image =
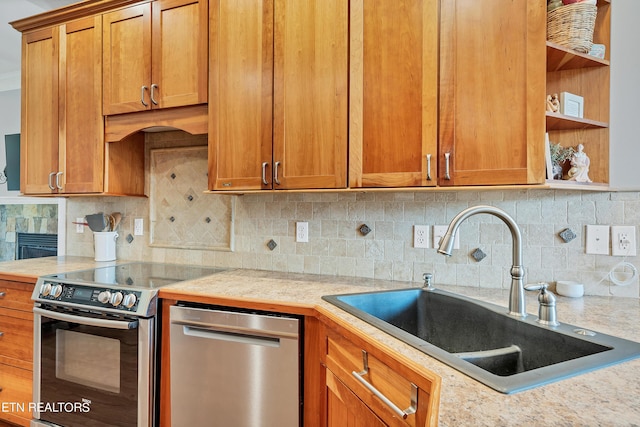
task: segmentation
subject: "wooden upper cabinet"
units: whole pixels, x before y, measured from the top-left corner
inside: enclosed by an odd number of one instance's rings
[[[211,2],[210,15],[210,67],[209,126],[209,190],[259,190],[264,186],[271,189],[272,155],[273,68],[273,0],[258,0],[238,2],[231,0],[216,0]]]
[[[373,1],[357,0],[351,2],[350,79],[350,112],[349,183],[351,187],[386,187],[435,186],[437,181],[437,123],[438,105],[437,101],[438,79],[438,2],[434,0],[389,0]]]
[[[545,122],[545,104],[546,10],[544,2],[524,0],[505,1],[448,0],[441,3],[440,72],[439,185],[487,185],[544,183],[545,177],[544,144]]]
[[[258,0],[240,3],[223,0],[212,1],[211,14],[210,79],[209,188],[215,190],[346,188],[347,156],[348,3],[342,1],[330,0],[314,3],[286,0]]]
[[[23,34],[23,81],[21,159],[23,171],[22,175],[21,190],[24,194],[47,194],[94,193],[103,191],[104,161],[104,131],[102,114],[101,17],[91,17],[31,33]]]
[[[106,13],[103,16],[104,115],[108,115],[148,110],[154,108],[164,108],[207,103],[207,93],[208,6],[206,0],[159,0]]]
[[[348,117],[347,105],[348,89],[348,43],[349,3],[341,0],[325,0],[317,2],[307,2],[296,0],[275,0],[274,98],[273,189],[328,188],[345,188],[347,184],[347,139]]]
[[[58,66],[59,32],[58,26],[24,34],[22,40],[21,147],[21,191],[26,194],[48,194],[55,190],[55,176],[58,170]]]
[[[61,179],[64,193],[87,193],[103,191],[104,167],[104,122],[102,114],[102,19],[98,16],[79,20],[61,26],[60,43],[59,92],[59,131],[60,169],[63,173]]]

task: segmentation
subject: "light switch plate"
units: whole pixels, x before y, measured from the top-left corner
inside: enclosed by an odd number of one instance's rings
[[[597,225],[586,225],[586,254],[594,254],[609,255],[609,226]]]

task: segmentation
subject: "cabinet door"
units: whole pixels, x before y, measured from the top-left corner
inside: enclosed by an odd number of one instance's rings
[[[349,173],[351,187],[392,187],[436,185],[437,127],[438,2],[434,0],[384,0],[380,1],[358,0],[351,2],[350,82]]]
[[[55,27],[24,34],[22,38],[22,55],[21,158],[21,191],[25,194],[47,194],[54,191],[55,175],[58,171],[58,54],[59,39],[58,27]]]
[[[508,2],[493,0],[479,2],[475,0],[448,0],[441,3],[440,135],[439,172],[439,185],[461,185],[527,184],[545,182],[544,148],[545,106],[545,63],[546,11],[544,2],[521,0]]]
[[[347,150],[348,7],[348,2],[337,0],[326,0],[315,2],[307,2],[296,0],[275,0],[274,103],[274,189],[310,188],[346,188]]]
[[[327,427],[382,427],[387,425],[350,390],[329,370],[326,371],[327,394]]]
[[[0,386],[2,389],[0,393],[0,407],[4,409],[0,413],[0,424],[5,420],[21,426],[30,426],[31,413],[29,409],[29,404],[33,401],[32,396],[32,371],[18,368],[0,363]]]
[[[98,16],[75,21],[62,26],[60,37],[60,83],[59,87],[60,135],[60,168],[63,172],[63,192],[68,193],[78,193],[99,192],[103,191],[104,169],[104,129],[102,111],[102,18]]]
[[[209,190],[257,190],[271,187],[273,75],[273,0],[258,0],[238,2],[231,0],[216,0],[211,2],[210,56],[209,139]]]
[[[207,102],[207,66],[208,30],[207,0],[159,0],[152,3],[152,69],[151,82],[153,91],[152,108],[163,108],[198,104]]]
[[[150,94],[151,76],[151,4],[147,3],[103,14],[103,114],[107,115],[140,111],[151,108]]]

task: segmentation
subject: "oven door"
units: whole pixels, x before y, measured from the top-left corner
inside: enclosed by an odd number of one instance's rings
[[[38,420],[31,425],[50,425],[43,422],[66,427],[108,426],[135,427],[151,427],[153,415],[152,392],[154,377],[154,319],[130,318],[43,306],[34,308],[34,402],[37,406],[32,415]]]

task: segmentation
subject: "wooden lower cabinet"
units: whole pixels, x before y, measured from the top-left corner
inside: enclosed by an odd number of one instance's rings
[[[406,426],[423,427],[437,425],[440,389],[440,378],[436,375],[410,363],[394,352],[378,345],[375,341],[364,338],[358,331],[333,322],[322,316],[314,323],[307,322],[305,342],[312,338],[315,348],[309,343],[305,344],[305,425],[336,427]],[[386,403],[377,393],[388,399]],[[396,412],[406,412],[405,417]],[[356,379],[359,374],[363,381]],[[397,407],[393,409],[389,403]]]
[[[326,375],[327,399],[327,427],[369,427],[386,426],[386,424],[361,400],[328,369]]]
[[[36,278],[31,282],[22,282],[0,279],[0,427],[6,422],[25,427],[30,425],[31,414],[29,410],[29,404],[32,400],[33,360],[33,319],[31,295]]]

